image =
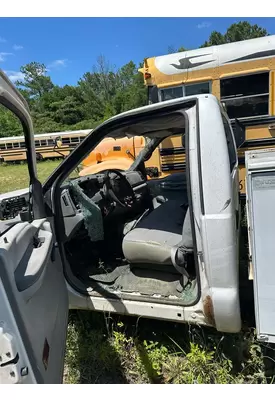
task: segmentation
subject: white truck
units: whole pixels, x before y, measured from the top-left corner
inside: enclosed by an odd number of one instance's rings
[[[219,101],[211,94],[190,96],[135,109],[113,117],[96,128],[60,165],[42,186],[37,175],[32,123],[27,103],[5,75],[0,72],[0,103],[12,111],[23,125],[27,150],[30,181],[29,190],[1,195],[0,207],[3,218],[0,229],[0,383],[57,383],[62,381],[68,312],[69,308],[125,314],[215,327],[219,332],[240,332],[242,325],[240,306],[239,273],[239,240],[240,218],[238,164],[236,148],[243,139],[241,130],[235,138],[228,118]],[[115,138],[141,135],[147,137],[147,144],[127,171],[109,170],[101,174],[72,178],[71,174],[85,157],[107,136]],[[160,180],[148,180],[144,171],[144,163],[161,141],[175,134],[181,134],[187,160],[187,173],[177,173]]]

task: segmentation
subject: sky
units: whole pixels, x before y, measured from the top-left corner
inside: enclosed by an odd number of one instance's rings
[[[99,55],[103,55],[114,68],[118,68],[132,60],[137,64],[142,62],[144,58],[167,54],[169,47],[177,48],[181,46],[194,49],[199,47],[209,36],[214,29],[224,34],[227,28],[233,23],[244,19],[267,29],[270,34],[275,34],[275,18],[160,18],[0,18],[0,68],[8,73],[11,81],[21,77],[20,66],[33,61],[44,63],[54,83],[62,86],[66,84],[75,85],[84,73],[93,69]]]

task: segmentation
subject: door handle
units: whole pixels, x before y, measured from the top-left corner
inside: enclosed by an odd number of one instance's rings
[[[31,242],[26,251],[14,273],[15,275],[15,281],[19,292],[24,291],[37,282],[46,267],[48,262],[51,255],[51,250],[53,243],[53,238],[52,233],[48,231],[40,230],[39,232],[39,236],[33,239],[33,244]]]

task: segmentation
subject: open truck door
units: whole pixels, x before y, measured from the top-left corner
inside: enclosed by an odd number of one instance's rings
[[[58,249],[55,248],[55,241],[51,226],[46,217],[41,185],[37,178],[35,150],[32,124],[27,104],[25,100],[4,74],[0,70],[0,103],[14,113],[22,123],[25,137],[30,183],[30,209],[24,217],[8,224],[3,224],[0,230],[0,383],[62,383],[67,324],[68,310],[68,302],[67,291]]]

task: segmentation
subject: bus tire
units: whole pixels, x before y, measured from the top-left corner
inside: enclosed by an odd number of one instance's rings
[[[39,153],[36,153],[36,161],[42,161],[43,160],[43,156]]]

